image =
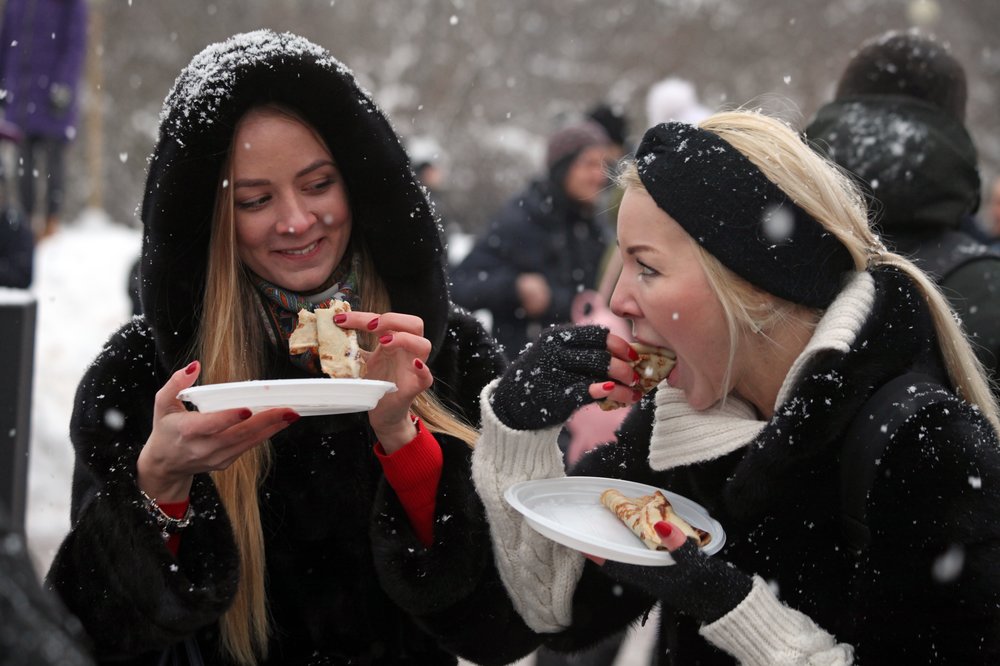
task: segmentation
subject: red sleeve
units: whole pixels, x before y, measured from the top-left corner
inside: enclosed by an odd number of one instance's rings
[[[386,479],[396,493],[406,512],[416,534],[426,548],[433,544],[433,525],[437,491],[443,464],[443,456],[437,440],[423,425],[419,419],[413,419],[418,431],[415,438],[391,455],[387,455],[380,443],[376,443],[375,452],[382,466]]]
[[[160,503],[159,506],[162,511],[170,517],[179,519],[183,518],[191,501],[187,499],[179,502],[167,503]],[[166,543],[169,550],[176,556],[179,550],[180,536],[179,532],[170,535]]]

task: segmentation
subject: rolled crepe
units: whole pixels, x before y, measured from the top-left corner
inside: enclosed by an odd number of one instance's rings
[[[638,353],[638,359],[629,363],[640,376],[637,387],[645,394],[649,392],[668,376],[675,363],[676,358],[673,352],[669,350],[633,342],[628,344]],[[626,404],[609,398],[597,402],[601,409],[606,411],[626,406]]]
[[[616,489],[608,489],[601,494],[600,501],[631,529],[650,550],[667,550],[653,526],[658,522],[667,520],[682,530],[686,536],[694,538],[701,548],[711,541],[711,535],[706,531],[693,527],[674,512],[673,507],[659,489],[652,494],[634,498],[628,497]]]

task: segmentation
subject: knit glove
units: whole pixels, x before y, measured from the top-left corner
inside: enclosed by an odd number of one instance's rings
[[[564,325],[543,331],[537,341],[523,352],[503,374],[491,398],[491,403],[494,413],[503,424],[515,430],[537,430],[565,422],[578,407],[595,400],[589,394],[590,384],[607,380],[611,358],[607,346],[608,328],[594,325],[580,326]]]
[[[705,624],[714,622],[736,607],[751,592],[752,578],[728,562],[705,555],[698,547],[693,539],[688,538],[679,548],[670,553],[676,564],[672,566],[655,567],[626,564],[608,560],[601,569],[613,579],[656,597],[664,604],[688,615]],[[654,526],[661,537],[665,537],[661,522]]]

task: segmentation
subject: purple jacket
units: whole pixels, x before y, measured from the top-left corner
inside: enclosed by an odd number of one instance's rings
[[[85,0],[7,0],[0,30],[0,94],[6,107],[6,119],[16,124],[29,136],[43,136],[71,140],[76,134],[78,100],[77,90],[85,54],[87,27],[87,10]]]

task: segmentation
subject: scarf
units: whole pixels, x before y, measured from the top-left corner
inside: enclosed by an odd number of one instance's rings
[[[360,296],[356,288],[357,283],[358,263],[356,256],[349,255],[336,267],[327,282],[325,287],[315,294],[304,295],[275,285],[252,273],[251,279],[261,296],[262,314],[271,342],[287,350],[287,342],[298,322],[298,312],[303,309],[313,312],[317,309],[328,308],[333,301],[347,301],[354,310],[360,305]],[[298,367],[313,375],[323,376],[317,353],[309,350],[301,354],[289,355],[291,362]]]

